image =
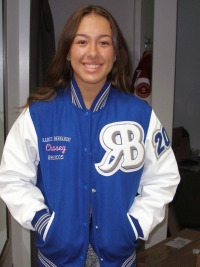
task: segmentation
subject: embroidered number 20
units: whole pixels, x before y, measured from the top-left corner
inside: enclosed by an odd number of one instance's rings
[[[158,159],[167,149],[168,149],[170,145],[170,141],[168,137],[167,133],[164,127],[162,125],[161,129],[155,132],[153,138],[153,144],[155,148],[155,152]]]

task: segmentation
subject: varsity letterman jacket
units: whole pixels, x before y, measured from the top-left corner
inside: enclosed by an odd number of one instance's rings
[[[98,255],[101,266],[110,267],[135,267],[135,249],[138,238],[146,240],[154,227],[163,220],[165,213],[165,205],[172,200],[179,180],[179,175],[176,163],[165,128],[160,123],[151,107],[141,100],[134,96],[122,93],[111,87],[110,82],[106,83],[94,101],[90,110],[86,109],[77,84],[74,79],[67,90],[59,90],[58,96],[51,102],[38,101],[22,112],[9,133],[4,150],[0,172],[0,193],[14,218],[24,227],[37,232],[38,259],[40,266],[79,267],[84,266],[89,242]],[[92,221],[90,226],[90,210],[92,214]]]

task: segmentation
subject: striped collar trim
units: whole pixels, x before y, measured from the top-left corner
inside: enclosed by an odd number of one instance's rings
[[[111,87],[111,83],[107,81],[95,99],[90,109],[93,112],[95,112],[101,109],[106,105],[107,101],[110,91]],[[76,106],[81,109],[86,109],[85,105],[83,100],[79,89],[74,77],[73,77],[70,85],[71,91],[71,97],[72,103]]]

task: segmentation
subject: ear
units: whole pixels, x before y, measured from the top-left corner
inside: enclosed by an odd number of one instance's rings
[[[70,61],[70,51],[67,55],[66,59],[68,60],[66,61]]]
[[[115,54],[114,59],[113,61],[116,62],[116,56]]]

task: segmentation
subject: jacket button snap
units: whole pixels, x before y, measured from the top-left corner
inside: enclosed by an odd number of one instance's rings
[[[96,193],[96,189],[93,188],[92,191],[92,193]]]

